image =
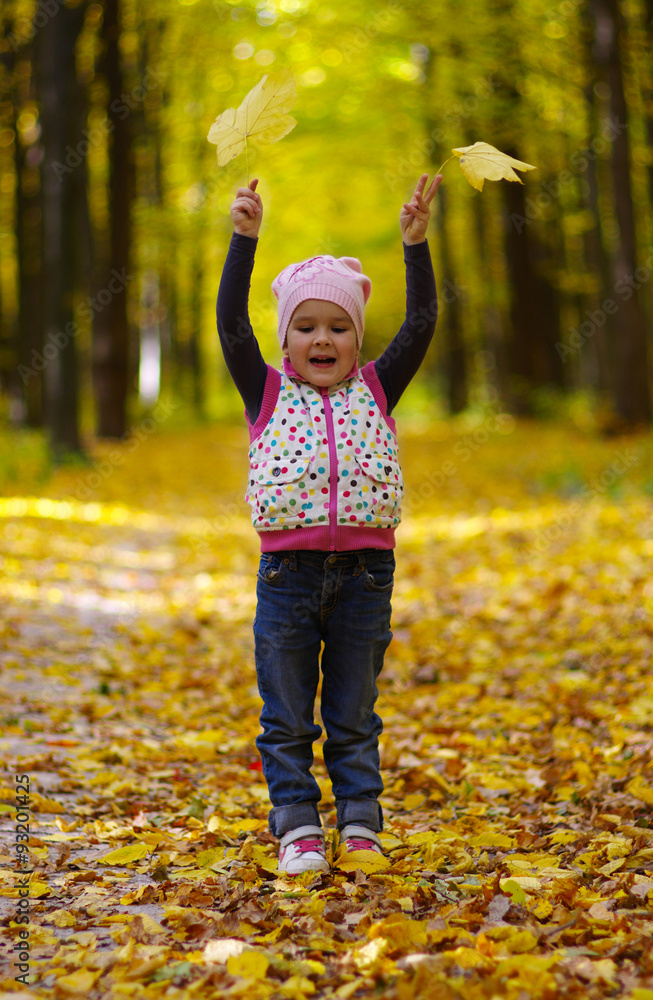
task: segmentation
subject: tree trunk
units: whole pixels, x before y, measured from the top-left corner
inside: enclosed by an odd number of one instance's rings
[[[453,415],[462,412],[468,404],[467,383],[467,370],[465,346],[462,334],[460,299],[456,291],[457,286],[454,280],[446,228],[446,213],[447,193],[442,186],[438,192],[440,207],[436,220],[443,277],[438,297],[439,310],[445,327],[444,356],[443,363],[446,387],[446,395],[449,413]]]
[[[17,316],[2,316],[2,356],[6,363],[2,375],[3,387],[10,397],[10,420],[34,427],[42,426],[42,359],[43,337],[42,294],[42,221],[41,188],[38,164],[43,151],[38,141],[38,126],[35,122],[31,128],[18,129],[18,120],[27,103],[36,100],[34,72],[34,48],[29,35],[21,36],[14,31],[14,20],[3,18],[3,35],[10,42],[0,56],[4,72],[1,100],[9,100],[12,110],[12,123],[15,136],[13,147],[16,185],[14,198],[17,276]]]
[[[444,323],[445,331],[444,343],[441,350],[439,367],[443,371],[448,412],[452,414],[462,412],[468,404],[466,349],[462,331],[461,305],[453,272],[446,222],[447,190],[443,185],[438,191],[437,200],[439,204],[435,219],[442,272],[442,278],[438,290],[438,302],[439,324]],[[428,109],[425,115],[426,134],[433,135],[438,124],[432,113],[432,95],[435,90],[435,64],[433,51],[429,50],[428,58],[423,62],[424,80],[424,94]],[[436,142],[430,146],[430,162],[433,170],[437,169],[446,157],[443,150]]]
[[[78,148],[83,137],[80,92],[76,76],[75,45],[83,23],[84,11],[82,6],[71,8],[64,5],[37,31],[36,40],[44,156],[42,162],[43,217],[44,321],[44,414],[55,458],[81,451],[78,422],[78,385],[75,335],[78,329],[72,311],[77,276],[76,229],[78,186],[74,175],[83,158]]]
[[[474,198],[473,203],[474,222],[483,292],[481,347],[483,352],[477,360],[477,366],[485,380],[486,391],[495,404],[505,406],[509,402],[508,383],[508,363],[503,332],[502,312],[497,301],[496,286],[488,260],[489,230],[486,218],[486,209],[487,201],[481,198]],[[473,143],[470,137],[468,144]]]
[[[563,388],[565,383],[562,363],[555,345],[560,339],[559,314],[559,298],[557,290],[542,273],[542,266],[546,262],[547,250],[526,222],[526,205],[523,186],[516,183],[506,183],[502,188],[506,206],[506,226],[505,247],[511,291],[511,316],[512,334],[508,349],[510,393],[515,411],[524,414],[532,412],[531,390],[549,385]],[[509,155],[519,158],[517,149],[507,149]]]
[[[119,52],[120,22],[119,0],[105,0],[101,35],[105,48],[98,68],[106,78],[108,90],[108,117],[110,137],[109,162],[109,230],[104,239],[97,241],[99,261],[95,271],[93,303],[93,381],[97,415],[97,434],[103,437],[120,438],[127,429],[127,402],[129,386],[129,329],[127,307],[127,286],[131,278],[129,271],[129,258],[131,231],[130,212],[133,188],[133,172],[131,140],[131,107],[124,101],[125,86]]]
[[[196,414],[201,419],[204,415],[204,404],[203,369],[201,343],[202,312],[201,305],[204,273],[203,266],[203,255],[202,226],[199,227],[195,249],[195,257],[192,281],[191,304],[191,325],[189,341],[189,360],[192,378],[193,396],[193,403]]]
[[[645,0],[645,18],[647,66],[647,74],[643,88],[643,101],[646,112],[646,124],[649,149],[653,149],[653,0]],[[653,162],[649,160],[648,169],[649,204],[653,206]]]
[[[628,110],[625,98],[620,49],[623,26],[618,0],[590,0],[594,21],[594,59],[600,75],[610,88],[609,106],[611,133],[613,137],[611,156],[613,191],[615,214],[620,236],[619,245],[612,262],[613,289],[619,306],[614,316],[616,340],[614,347],[615,368],[614,379],[614,404],[617,415],[627,427],[650,423],[651,407],[648,361],[646,320],[642,301],[638,294],[636,234],[630,175],[630,152],[628,128]]]
[[[595,224],[584,233],[584,249],[588,270],[599,278],[599,291],[581,303],[590,310],[590,314],[599,309],[606,292],[610,287],[611,271],[603,237],[599,196],[600,190],[597,157],[587,157],[586,185],[584,198],[585,206],[591,214]],[[605,313],[605,323],[596,329],[593,338],[598,376],[594,383],[599,391],[614,396],[614,367],[610,354],[615,338],[614,316]],[[591,64],[592,28],[589,12],[585,12],[583,19],[583,33],[586,39],[588,83],[584,91],[588,117],[588,135],[590,140],[598,136],[600,132],[593,75]]]
[[[43,221],[42,192],[38,166],[43,150],[37,140],[23,144],[18,134],[15,149],[16,189],[15,193],[18,282],[17,350],[24,417],[24,422],[30,427],[39,427],[43,424],[42,399],[42,377],[32,365],[43,355],[43,293],[44,273],[42,263],[43,239]],[[20,84],[16,80],[14,102],[16,118],[26,100],[36,95],[29,92],[23,95],[19,91]],[[33,65],[29,84],[33,82]]]

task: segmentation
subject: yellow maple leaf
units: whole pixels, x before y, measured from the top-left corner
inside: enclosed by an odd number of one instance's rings
[[[67,975],[62,976],[56,980],[56,987],[62,992],[73,994],[86,994],[93,986],[100,973],[95,973],[85,969],[79,969]]]
[[[49,915],[48,922],[52,923],[57,927],[61,928],[68,927],[74,927],[76,923],[74,915],[68,910],[62,908],[52,911]]]
[[[288,113],[296,98],[295,83],[290,69],[286,68],[278,73],[265,75],[247,95],[237,109],[229,108],[218,116],[208,132],[207,140],[217,146],[217,158],[219,166],[224,166],[243,151],[247,151],[247,140],[251,139],[258,143],[269,143],[279,140],[291,131],[298,122]]]
[[[529,930],[523,929],[521,930],[513,931],[506,942],[506,946],[508,951],[514,954],[521,954],[532,950],[537,944],[537,939]]]
[[[525,903],[526,899],[526,894],[523,887],[512,878],[505,878],[500,880],[500,884],[501,888],[504,892],[509,894],[513,903]]]
[[[518,160],[502,152],[486,142],[478,141],[470,146],[451,149],[454,156],[459,158],[462,172],[472,186],[482,192],[485,179],[496,181],[503,179],[514,182],[523,183],[513,168],[524,171],[536,169],[533,165]],[[437,173],[441,172],[445,164],[455,157],[449,157]]]
[[[30,795],[30,807],[34,812],[41,813],[56,814],[66,812],[65,806],[55,800],[43,796],[38,793],[31,792]]]
[[[426,945],[427,941],[427,921],[412,920],[407,918],[401,913],[396,913],[372,925],[368,931],[368,937],[371,941],[383,937],[392,948],[414,948]]]
[[[106,855],[98,859],[99,863],[109,865],[125,865],[142,859],[148,854],[149,848],[144,844],[141,843],[137,844],[129,845],[113,850]]]
[[[368,874],[390,867],[390,863],[389,859],[375,851],[371,850],[360,850],[356,851],[343,851],[333,865],[343,871],[351,871],[360,870]]]
[[[636,775],[626,786],[625,791],[637,799],[649,805],[653,805],[653,788],[645,782],[641,775]]]
[[[470,846],[481,847],[490,847],[511,848],[515,846],[515,841],[512,837],[499,833],[488,831],[467,840]]]
[[[253,950],[244,950],[241,954],[228,957],[227,962],[227,971],[232,975],[238,976],[249,979],[265,979],[269,964],[269,959],[264,955]]]

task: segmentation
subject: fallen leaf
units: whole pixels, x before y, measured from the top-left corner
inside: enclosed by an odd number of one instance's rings
[[[269,959],[264,955],[259,952],[251,950],[244,950],[241,954],[231,955],[227,960],[227,970],[230,974],[242,977],[248,979],[260,980],[265,978],[269,965]]]
[[[127,865],[146,857],[149,852],[149,847],[145,844],[140,843],[125,846],[112,851],[97,860],[102,864],[118,866]]]

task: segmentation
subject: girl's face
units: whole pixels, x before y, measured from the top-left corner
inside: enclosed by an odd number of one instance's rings
[[[351,370],[357,357],[357,339],[354,324],[348,313],[341,307],[328,301],[311,299],[303,302],[295,309],[287,331],[286,346],[283,351],[298,374],[317,387],[327,387],[344,380]]]

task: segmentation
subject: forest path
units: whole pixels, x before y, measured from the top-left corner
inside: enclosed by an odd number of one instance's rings
[[[580,997],[629,996],[634,987],[653,989],[649,942],[653,929],[653,701],[652,697],[653,503],[649,490],[651,440],[598,442],[555,429],[488,425],[484,428],[408,430],[402,455],[409,495],[399,539],[392,642],[381,681],[387,862],[297,882],[276,879],[275,844],[265,828],[269,804],[255,746],[259,705],[253,666],[251,629],[258,545],[242,504],[245,435],[212,429],[148,438],[134,452],[98,447],[93,472],[58,472],[39,498],[0,498],[3,573],[0,582],[0,748],[5,765],[0,798],[2,958],[21,940],[15,918],[21,899],[16,807],[24,805],[16,775],[29,777],[29,981],[41,996],[148,996],[338,997],[429,996],[487,997],[505,988],[534,997],[569,988]],[[324,791],[322,810],[326,827],[333,828],[333,801],[317,744],[316,773]],[[208,962],[203,946],[216,937],[247,944],[242,956],[232,942]],[[0,987],[10,991],[17,973],[7,964]]]

